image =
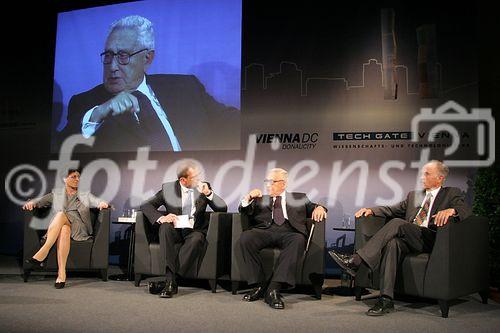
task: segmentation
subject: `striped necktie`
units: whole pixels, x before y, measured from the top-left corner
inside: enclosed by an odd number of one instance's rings
[[[426,221],[429,211],[429,209],[432,197],[432,194],[429,192],[426,196],[424,203],[420,209],[417,215],[415,216],[414,223],[420,226]]]

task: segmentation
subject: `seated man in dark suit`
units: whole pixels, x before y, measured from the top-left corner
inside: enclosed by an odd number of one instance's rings
[[[171,298],[177,291],[176,274],[183,275],[187,272],[194,270],[197,272],[202,254],[205,247],[205,239],[209,224],[205,223],[204,215],[208,204],[216,212],[227,212],[227,207],[224,201],[211,190],[209,184],[205,182],[200,182],[200,169],[194,161],[186,161],[180,165],[177,171],[178,181],[164,183],[161,190],[141,205],[141,209],[151,223],[158,228],[161,254],[165,256],[166,268],[166,284],[159,296],[163,298]],[[182,218],[189,221],[190,226],[180,225]],[[165,214],[157,210],[161,205],[167,209]],[[178,244],[182,244],[179,248]]]
[[[297,265],[305,250],[307,234],[305,218],[311,217],[315,222],[319,222],[326,218],[327,213],[324,207],[310,202],[305,193],[285,192],[287,184],[287,171],[279,168],[271,169],[265,181],[268,195],[263,195],[261,190],[255,188],[243,198],[239,208],[240,213],[250,216],[252,222],[251,229],[244,231],[241,236],[240,241],[244,263],[244,267],[249,285],[254,285],[253,289],[244,296],[243,300],[250,302],[255,301],[263,297],[270,307],[277,309],[284,309],[284,303],[280,294],[281,287],[294,287]],[[263,279],[262,265],[259,251],[267,247],[276,247],[281,249],[280,255],[277,266],[271,278],[269,285]]]
[[[112,23],[101,57],[103,65],[103,83],[90,90],[71,97],[68,108],[68,124],[62,137],[80,133],[85,137],[96,137],[92,151],[133,151],[142,146],[150,146],[153,151],[205,150],[212,149],[239,149],[240,126],[238,109],[221,104],[206,92],[204,87],[194,75],[169,75],[165,74],[145,75],[155,56],[155,41],[152,22],[140,16],[129,16]]]
[[[392,206],[383,206],[371,208],[363,208],[354,214],[357,217],[373,215],[390,219],[367,243],[352,256],[346,256],[331,250],[330,254],[337,263],[350,274],[354,277],[362,261],[373,270],[379,267],[381,275],[380,282],[380,292],[381,296],[376,304],[367,311],[367,315],[374,316],[383,315],[393,310],[394,287],[398,266],[407,253],[430,253],[434,245],[437,228],[445,225],[451,216],[462,220],[468,217],[471,213],[464,201],[464,197],[460,189],[442,186],[449,172],[448,167],[439,161],[433,160],[423,166],[421,178],[424,190],[410,192],[404,201]]]

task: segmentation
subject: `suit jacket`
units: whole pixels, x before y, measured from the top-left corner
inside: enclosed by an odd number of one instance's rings
[[[206,92],[204,87],[194,75],[180,75],[158,74],[146,76],[146,83],[151,87],[167,116],[182,149],[191,150],[240,149],[240,113],[238,109],[226,106],[218,102]],[[141,146],[150,145],[153,150],[168,150],[172,148],[159,148],[153,143],[152,136],[157,135],[164,139],[167,147],[170,147],[168,137],[156,115],[159,129],[158,133],[149,133],[141,128],[141,124],[137,122],[133,114],[128,113],[117,116],[109,116],[95,133],[96,141],[91,149],[80,144],[75,149],[82,151],[134,151]],[[72,97],[68,107],[68,123],[63,133],[64,138],[72,134],[81,134],[81,127],[82,119],[86,112],[96,106],[104,103],[113,97],[101,84],[92,89]]]
[[[310,201],[305,193],[291,192],[286,192],[285,195],[287,216],[290,224],[293,228],[307,237],[308,233],[306,226],[306,219],[311,217],[313,211],[318,205]],[[268,195],[264,195],[260,198],[255,198],[248,206],[244,207],[240,204],[239,208],[239,212],[250,217],[250,224],[251,228],[269,228],[272,223],[272,198]]]
[[[375,216],[390,218],[401,218],[412,223],[425,197],[425,190],[419,191],[410,191],[405,200],[392,206],[382,206],[371,208]],[[451,187],[442,187],[439,191],[434,201],[431,212],[428,214],[431,216],[444,209],[453,208],[456,210],[458,219],[462,220],[471,215],[471,210],[465,203],[464,196],[459,188]],[[431,218],[428,225],[429,229],[435,229],[436,227],[432,218]]]
[[[162,185],[162,189],[141,205],[141,209],[151,223],[154,225],[159,218],[170,213],[178,215],[182,215],[182,205],[181,186],[178,180],[173,182],[169,182]],[[204,194],[199,192],[197,189],[193,189],[193,194],[195,210],[194,217],[194,224],[193,229],[206,234],[208,229],[208,223],[205,222],[204,215],[208,204],[214,212],[227,212],[227,205],[221,198],[214,193],[211,201]],[[166,213],[162,213],[157,209],[163,205],[166,209]]]
[[[51,207],[51,210],[48,216],[42,218],[38,217],[33,217],[29,226],[37,230],[46,230],[56,213],[63,211],[63,207],[65,202],[65,188],[58,188],[39,198],[33,200],[37,208]],[[79,214],[89,233],[89,235],[93,235],[93,229],[90,214],[90,208],[96,208],[103,200],[93,195],[89,192],[79,191],[77,193],[79,199],[83,206],[78,209]]]

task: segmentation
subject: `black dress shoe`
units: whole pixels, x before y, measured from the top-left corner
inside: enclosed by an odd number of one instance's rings
[[[149,281],[148,286],[148,290],[150,294],[160,294],[160,292],[164,289],[166,285],[166,281]]]
[[[329,254],[335,261],[340,267],[353,277],[355,277],[357,271],[360,265],[356,265],[354,261],[354,255],[345,255],[337,252],[333,250],[331,250],[327,252],[329,253]]]
[[[31,259],[26,259],[25,262],[29,266],[25,269],[32,270],[42,270],[44,267],[44,262],[42,261],[38,261],[38,260],[34,258],[29,258]]]
[[[369,316],[382,316],[390,312],[394,311],[394,304],[392,300],[388,298],[382,297],[380,297],[375,305],[365,313]]]
[[[57,289],[61,289],[65,287],[65,282],[55,282],[54,288],[55,287]]]
[[[178,293],[178,288],[177,284],[171,281],[166,281],[165,286],[158,296],[161,298],[172,298],[173,296],[174,295]]]
[[[248,302],[252,302],[262,298],[264,295],[265,289],[262,287],[256,287],[251,290],[244,295],[243,300]]]
[[[271,308],[276,309],[284,309],[285,306],[280,293],[276,290],[275,291],[274,289],[267,292],[266,291],[265,301]]]

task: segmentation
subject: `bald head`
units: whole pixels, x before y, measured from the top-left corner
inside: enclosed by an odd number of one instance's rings
[[[449,172],[449,168],[442,162],[437,160],[432,160],[424,165],[422,169],[422,173],[421,178],[422,184],[425,190],[432,190],[441,187],[446,179]]]

